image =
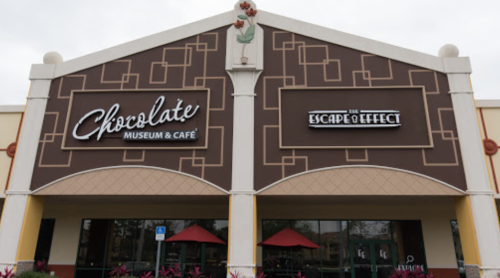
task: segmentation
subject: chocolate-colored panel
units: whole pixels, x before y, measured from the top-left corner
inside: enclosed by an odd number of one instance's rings
[[[233,86],[225,70],[226,44],[226,33],[228,26],[211,31],[155,48],[55,79],[52,82],[37,155],[31,189],[33,190],[61,178],[80,172],[105,167],[135,165],[150,166],[184,172],[206,180],[225,189],[230,189],[232,157]],[[81,99],[75,99],[69,125],[71,128],[83,112],[100,106],[106,110],[115,102],[121,105],[121,113],[132,115],[141,111],[148,114],[159,93],[166,96],[166,107],[171,108],[171,103],[179,98],[183,99],[186,104],[199,104],[201,110],[191,119],[183,123],[169,123],[150,129],[181,130],[198,128],[200,139],[190,142],[124,142],[119,134],[117,139],[106,137],[103,142],[105,146],[114,145],[119,150],[103,149],[95,150],[86,148],[98,144],[93,136],[91,142],[70,142],[72,130],[68,130],[67,146],[84,147],[82,150],[63,149],[63,141],[72,92],[77,92]],[[149,149],[145,146],[163,148],[177,146],[183,149]],[[135,149],[124,149],[132,145]]]
[[[466,189],[466,185],[452,105],[447,78],[444,74],[318,40],[261,25],[264,30],[264,70],[256,85],[255,126],[255,189],[258,190],[289,176],[311,170],[344,165],[371,165],[391,167],[418,173],[440,180],[461,189]],[[367,105],[367,109],[401,109],[401,129],[409,123],[416,128],[413,139],[408,134],[399,139],[395,134],[405,129],[396,130],[310,130],[307,121],[307,112],[309,103],[315,103],[314,110],[321,109],[332,110],[342,103],[342,109],[361,109],[360,104]],[[279,103],[279,91],[313,92],[315,88],[322,87],[335,88],[349,88],[353,92],[362,89],[366,94],[346,94],[342,97],[326,99],[322,96],[312,94],[307,98],[299,96],[293,99],[282,99],[281,113]],[[380,99],[372,98],[368,92],[376,94],[388,87],[409,87],[419,91],[423,86],[429,124],[422,124],[422,113],[425,109],[422,94],[418,100],[410,94],[402,94],[395,97],[384,96]],[[399,143],[399,147],[409,143],[429,143],[429,128],[432,139],[432,147],[408,148],[357,148],[363,143],[369,142],[373,145],[382,145],[386,142]],[[284,146],[308,142],[312,145],[324,145],[328,141],[327,137],[332,139],[329,146],[337,146],[349,143],[349,147],[333,149],[326,148],[316,149],[284,148]],[[285,120],[283,124],[283,147],[280,147],[280,112]],[[329,134],[323,137],[316,137],[315,133]],[[316,106],[322,104],[321,108]]]

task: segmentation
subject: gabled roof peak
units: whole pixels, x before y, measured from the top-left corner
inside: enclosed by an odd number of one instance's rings
[[[454,57],[456,51],[458,56],[458,49],[448,46],[442,51],[452,54],[439,57],[419,52],[343,32],[264,11],[259,10],[256,16],[260,25],[261,24],[317,39],[383,57],[425,68],[442,72],[450,73],[454,72],[467,73],[471,72],[469,59]],[[235,11],[243,1],[238,1],[235,5],[235,10],[223,13],[201,20],[119,45],[67,61],[57,60],[61,63],[33,64],[30,74],[30,79],[52,79],[76,72],[156,47],[167,44],[221,27],[232,25],[235,20],[234,15]],[[255,5],[254,1],[248,0],[251,5]]]

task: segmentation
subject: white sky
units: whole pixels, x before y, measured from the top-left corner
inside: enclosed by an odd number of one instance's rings
[[[236,0],[95,0],[76,1],[64,0],[17,0],[13,1],[1,0],[0,6],[0,104],[25,104],[29,86],[28,76],[31,64],[42,63],[43,55],[49,51],[56,51],[62,54],[64,60],[68,60],[221,13],[231,10]],[[472,78],[476,99],[500,99],[500,74],[498,70],[500,62],[500,0],[384,0],[380,1],[368,0],[310,0],[306,1],[290,0],[254,0],[260,9],[356,35],[435,55],[441,46],[447,43],[456,44],[460,50],[460,56],[470,56],[473,70]]]

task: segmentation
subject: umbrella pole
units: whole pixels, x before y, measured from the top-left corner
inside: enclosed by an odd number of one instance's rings
[[[181,246],[181,261],[180,261],[182,277],[185,277],[184,272],[185,274],[185,261],[187,246],[185,243],[182,243]]]
[[[204,272],[205,270],[205,264],[206,248],[206,244],[204,243],[202,243],[201,256],[201,271]]]

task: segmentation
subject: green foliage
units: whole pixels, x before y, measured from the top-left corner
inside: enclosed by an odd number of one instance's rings
[[[255,33],[255,26],[249,26],[246,31],[244,36],[240,35],[237,35],[237,41],[240,43],[249,43],[253,40]]]
[[[49,274],[45,273],[38,272],[32,271],[28,271],[26,272],[21,273],[23,274],[17,275],[16,274],[16,278],[59,278],[56,276],[50,276]]]
[[[241,35],[237,35],[237,41],[240,43],[247,43],[246,38]]]
[[[239,20],[240,19],[244,19],[243,20],[247,19],[246,15],[238,15]]]

